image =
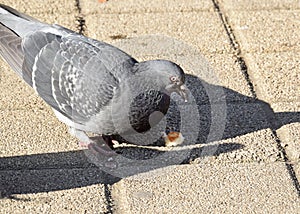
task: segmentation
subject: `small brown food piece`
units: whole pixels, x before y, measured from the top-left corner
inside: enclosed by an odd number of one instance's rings
[[[171,132],[167,135],[166,133],[163,133],[163,137],[165,142],[165,146],[169,147],[174,146],[176,146],[182,144],[184,140],[184,138],[180,132]]]

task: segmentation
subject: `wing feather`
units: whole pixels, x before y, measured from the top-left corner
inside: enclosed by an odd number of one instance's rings
[[[40,96],[52,107],[70,119],[77,123],[85,123],[93,116],[98,113],[111,102],[116,92],[119,88],[119,80],[116,76],[116,72],[118,68],[122,67],[124,62],[129,61],[136,62],[130,56],[116,48],[110,47],[106,47],[105,43],[93,44],[88,42],[93,41],[79,35],[59,36],[44,32],[37,32],[25,39],[24,46],[25,59],[22,67],[31,68],[31,76],[34,87]],[[120,57],[116,51],[119,50]]]
[[[22,39],[16,35],[13,31],[9,30],[8,28],[1,24],[0,25],[0,54],[8,63],[12,68],[15,71],[21,76],[22,76],[22,72],[23,52],[21,46]]]

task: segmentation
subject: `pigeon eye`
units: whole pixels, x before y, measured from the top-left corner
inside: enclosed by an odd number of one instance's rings
[[[177,81],[177,77],[176,76],[172,76],[171,75],[170,80],[173,82]]]

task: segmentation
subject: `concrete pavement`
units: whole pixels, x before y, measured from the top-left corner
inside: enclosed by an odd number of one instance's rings
[[[57,23],[77,31],[82,30],[85,35],[116,45],[139,60],[162,58],[170,59],[181,65],[188,74],[187,84],[194,99],[187,105],[178,102],[178,108],[183,109],[186,123],[183,128],[187,144],[173,149],[158,147],[135,147],[128,145],[121,145],[116,149],[125,157],[131,160],[130,164],[121,165],[118,172],[110,172],[97,167],[87,152],[78,147],[75,139],[70,136],[66,127],[57,120],[49,107],[23,82],[15,75],[5,62],[0,62],[0,79],[2,87],[0,94],[0,194],[0,213],[191,213],[253,213],[299,213],[300,207],[300,164],[300,71],[300,21],[300,1],[258,0],[248,2],[237,0],[193,0],[183,1],[177,0],[155,1],[111,0],[101,4],[96,0],[62,1],[42,0],[38,2],[10,1],[2,0],[1,3],[6,4],[48,23]],[[170,118],[176,111],[175,107],[170,110]],[[81,30],[78,20],[86,24]],[[197,116],[191,113],[195,108]],[[161,157],[161,163],[154,160]]]

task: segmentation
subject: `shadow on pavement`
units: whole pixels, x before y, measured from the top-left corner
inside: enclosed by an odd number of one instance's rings
[[[85,155],[83,151],[76,151],[74,152],[69,152],[51,153],[22,156],[9,157],[1,158],[0,171],[0,183],[1,197],[10,197],[14,194],[21,194],[45,192],[69,189],[87,186],[95,184],[113,184],[117,182],[121,179],[103,171],[91,163]],[[240,144],[227,144],[218,148],[218,152],[221,152],[233,150],[241,148]],[[131,149],[136,150],[136,148],[129,148],[127,158],[135,158],[130,151]],[[152,152],[158,155],[158,152],[150,151],[147,148],[140,152]]]
[[[204,156],[217,156],[222,153],[226,153],[243,148],[244,146],[235,142],[227,143],[223,143],[211,145],[211,142],[225,139],[229,139],[249,133],[268,128],[275,130],[284,125],[295,122],[300,122],[300,112],[273,112],[269,104],[264,101],[245,96],[227,88],[206,83],[195,76],[188,75],[186,83],[192,94],[195,99],[195,105],[197,106],[199,117],[199,130],[192,135],[197,135],[197,144],[202,144],[201,147],[188,150],[183,149],[188,155],[179,163],[187,163],[193,159]],[[2,197],[12,197],[13,194],[18,194],[35,193],[69,189],[92,185],[93,184],[112,184],[122,179],[101,170],[89,161],[84,151],[71,151],[69,152],[51,153],[0,158],[0,192]],[[116,149],[125,157],[136,161],[145,159],[146,156],[149,159],[166,153],[169,158],[177,154],[173,151],[160,151],[155,149],[130,147]],[[223,115],[225,123],[221,135],[217,137],[208,137],[211,132],[211,125],[213,121],[212,112],[212,108],[214,105],[223,107],[220,110]],[[175,118],[177,119],[167,120],[169,125],[175,130],[180,129],[180,118],[177,106],[174,102],[170,109],[169,118]],[[155,169],[162,168],[173,164],[166,161],[166,164],[153,165],[152,167],[137,169],[132,172],[128,172],[125,177]],[[221,92],[222,96],[210,96],[205,92],[210,91],[210,95],[214,92]],[[203,150],[213,150],[213,153],[203,153]],[[186,141],[190,140],[187,136]]]

